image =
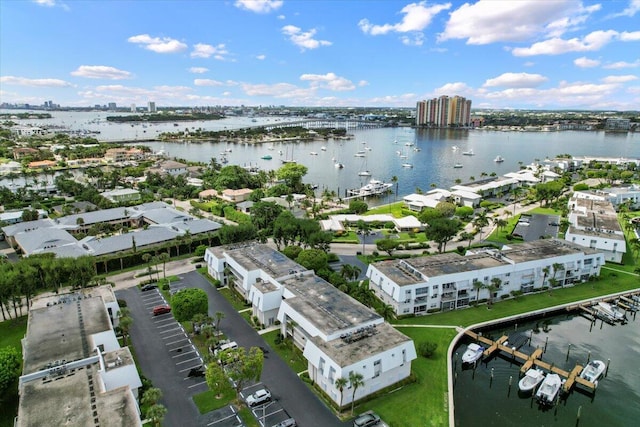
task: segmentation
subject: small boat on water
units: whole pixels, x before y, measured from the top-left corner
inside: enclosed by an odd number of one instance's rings
[[[317,152],[313,151],[312,152],[311,150],[310,155],[315,156],[319,155],[318,154]]]
[[[367,156],[363,153],[357,152],[359,153],[354,154],[355,157],[363,157]]]
[[[537,368],[533,368],[526,371],[525,375],[521,378],[518,384],[520,391],[525,392],[531,392],[544,380],[545,376],[544,372]]]
[[[593,383],[596,383],[598,379],[602,376],[606,368],[606,364],[600,360],[593,360],[584,368],[580,374],[580,377],[584,379]]]
[[[405,168],[413,168],[413,165],[410,163],[402,163],[402,167]]]
[[[463,155],[469,156],[473,156],[474,154],[473,149],[470,149],[470,150],[462,152]]]
[[[503,157],[499,155],[494,158],[494,162],[499,163],[504,162],[504,158],[501,158]]]
[[[539,404],[544,405],[552,405],[554,404],[559,393],[562,385],[564,381],[561,378],[558,374],[550,373],[544,379],[536,392],[535,396]]]
[[[360,171],[358,174],[358,176],[371,176],[371,174],[369,170],[363,170],[365,171]]]
[[[324,146],[322,146],[321,149],[321,151],[325,151],[328,149]]]
[[[344,168],[344,164],[341,163],[336,161],[334,164],[334,167],[338,169],[340,169]]]
[[[460,163],[455,163],[453,167],[456,168],[461,168],[464,166]]]
[[[261,159],[266,160],[271,160],[272,158],[272,156],[267,154],[267,155],[262,156]]]
[[[618,307],[609,303],[605,302],[597,302],[599,303],[595,306],[596,310],[608,317],[615,322],[623,322],[626,318],[625,313]]]
[[[460,148],[456,145],[454,145],[453,147],[452,145],[452,150],[455,151],[456,151]]]
[[[472,364],[479,360],[484,352],[485,348],[476,343],[472,343],[467,346],[466,350],[462,356],[462,363]]]

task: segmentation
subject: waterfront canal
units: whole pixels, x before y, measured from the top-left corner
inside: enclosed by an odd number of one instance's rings
[[[521,364],[504,355],[496,355],[478,364],[475,369],[461,366],[460,358],[470,340],[465,337],[455,352],[458,361],[454,363],[454,394],[456,427],[479,426],[593,426],[622,427],[635,425],[640,418],[640,314],[636,319],[631,315],[627,324],[612,326],[598,320],[592,327],[590,320],[578,315],[571,314],[544,318],[518,325],[505,325],[484,331],[484,335],[496,339],[503,335],[513,335],[515,331],[531,336],[531,347],[522,347],[521,351],[531,353],[538,347],[547,349],[541,359],[569,372],[577,364],[585,365],[588,360],[611,360],[607,376],[600,380],[595,394],[576,387],[554,407],[543,409],[528,395],[522,395],[518,390],[519,371]],[[513,384],[509,388],[510,377]]]

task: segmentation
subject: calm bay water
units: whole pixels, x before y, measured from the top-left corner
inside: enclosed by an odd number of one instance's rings
[[[543,331],[541,320],[518,326],[518,331],[524,332],[528,337],[536,322],[540,324],[540,332],[532,335],[532,348],[523,350],[529,354],[537,347],[543,348],[548,338],[547,350],[541,359],[569,371],[577,364],[585,365],[588,358],[606,361],[611,358],[610,368],[606,377],[600,380],[595,395],[576,388],[554,408],[542,410],[530,395],[519,395],[518,386],[520,363],[511,363],[510,358],[500,356],[489,359],[488,363],[479,363],[476,369],[463,369],[460,363],[456,364],[457,377],[454,388],[456,426],[466,427],[483,425],[532,427],[537,426],[593,426],[622,427],[636,425],[640,416],[640,315],[636,320],[631,316],[627,325],[610,326],[599,321],[591,328],[590,321],[582,317],[565,315],[547,319],[549,323],[548,333]],[[495,338],[514,333],[514,326],[507,326],[484,333]],[[465,344],[456,350],[459,357],[464,352]],[[576,417],[581,406],[581,417],[578,424]],[[511,392],[509,385],[509,377],[513,377]],[[570,343],[571,348],[567,361],[567,351]],[[491,369],[495,376],[491,382]]]
[[[268,150],[270,143],[253,145],[245,143],[230,144],[205,142],[195,143],[138,142],[156,151],[162,150],[170,156],[192,161],[208,162],[212,158],[220,158],[225,149],[232,149],[226,154],[230,164],[255,165],[265,170],[280,168],[282,159],[293,159],[309,168],[305,182],[318,185],[320,190],[326,188],[344,196],[346,189],[360,187],[373,178],[389,182],[394,175],[398,178],[399,197],[414,192],[419,188],[427,192],[433,184],[446,189],[454,185],[456,180],[468,181],[471,176],[480,179],[482,173],[499,175],[519,169],[521,161],[525,164],[562,154],[640,158],[640,133],[618,134],[598,132],[502,132],[475,130],[437,130],[402,128],[384,128],[380,129],[353,132],[353,139],[346,141],[321,141],[273,144],[273,150]],[[103,141],[152,139],[163,131],[173,132],[196,128],[219,130],[289,121],[296,118],[264,118],[233,117],[215,121],[180,122],[178,127],[171,123],[141,125],[106,123],[106,116],[113,114],[104,112],[52,112],[53,118],[48,120],[26,120],[21,123],[62,125],[77,130],[81,129],[101,131],[97,138]],[[383,199],[373,199],[368,202],[372,205],[389,202]],[[362,177],[357,174],[364,170],[370,170],[371,177]],[[492,161],[498,154],[506,160],[502,164]],[[344,164],[343,170],[335,168],[333,159]],[[463,151],[473,150],[475,156],[464,156]],[[273,155],[273,160],[260,159],[267,154]],[[403,168],[401,163],[411,163],[413,168]],[[354,157],[360,151],[364,151],[365,157]],[[463,168],[452,168],[457,163],[461,163]]]

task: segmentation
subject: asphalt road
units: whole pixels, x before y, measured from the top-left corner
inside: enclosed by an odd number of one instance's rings
[[[220,323],[220,328],[226,336],[235,341],[242,347],[262,346],[270,350],[267,358],[265,358],[261,381],[271,392],[274,398],[301,427],[321,426],[325,427],[338,426],[346,426],[350,423],[342,423],[298,377],[280,357],[266,343],[254,329],[250,327],[244,319],[215,288],[210,285],[208,281],[195,271],[183,275],[183,280],[190,287],[197,287],[206,291],[209,297],[209,315],[214,316],[216,311],[224,312],[225,316]]]

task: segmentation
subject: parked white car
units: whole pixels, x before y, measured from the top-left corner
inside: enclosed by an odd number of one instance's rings
[[[265,389],[260,389],[247,397],[246,402],[249,407],[260,405],[270,401],[271,399],[271,394],[269,390]]]

